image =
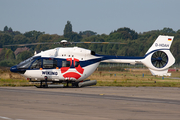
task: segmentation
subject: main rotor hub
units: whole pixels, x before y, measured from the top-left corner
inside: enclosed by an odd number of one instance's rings
[[[61,43],[67,43],[69,41],[65,40],[61,40]]]

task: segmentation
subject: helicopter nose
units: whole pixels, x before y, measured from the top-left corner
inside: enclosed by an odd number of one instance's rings
[[[11,67],[10,70],[11,72],[23,74],[26,72],[26,69],[20,69],[16,66],[18,65]]]
[[[17,72],[18,71],[17,66],[14,66],[10,68],[10,71],[13,72]]]

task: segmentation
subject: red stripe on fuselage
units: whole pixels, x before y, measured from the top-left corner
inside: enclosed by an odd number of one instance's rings
[[[75,68],[79,73],[83,74],[84,70],[80,65],[80,63],[77,68],[76,66]],[[75,62],[79,62],[79,60],[75,58],[74,59],[74,66],[75,66]]]
[[[62,76],[65,78],[73,78],[78,79],[82,76],[77,73],[73,72],[69,72],[67,73],[66,73]]]

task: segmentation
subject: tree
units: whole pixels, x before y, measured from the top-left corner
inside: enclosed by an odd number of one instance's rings
[[[8,49],[6,50],[5,59],[15,59],[15,57],[14,52],[10,49]]]
[[[11,32],[13,32],[12,28],[10,27],[8,31]]]
[[[28,37],[27,39],[24,35],[20,34],[19,35],[15,35],[13,39],[14,41],[14,43],[18,44],[27,43],[28,41]]]
[[[36,39],[38,39],[38,35],[39,36],[43,34],[45,34],[45,32],[43,32],[32,30],[34,31],[25,32],[24,34],[25,36],[30,38],[33,37]]]
[[[68,22],[67,20],[67,24],[65,26],[64,31],[64,35],[66,38],[68,34],[72,33],[72,25],[69,20]]]
[[[82,38],[80,35],[74,32],[67,34],[68,35],[67,38],[71,39],[69,40],[75,42],[79,42]]]
[[[33,54],[29,51],[25,51],[17,55],[17,60],[18,60],[22,61],[28,59],[26,58],[30,58]]]
[[[178,32],[176,33],[180,34],[180,29],[176,31]]]
[[[0,54],[0,61],[3,60],[4,60],[6,52],[6,50],[7,49],[3,48]]]
[[[48,34],[43,34],[39,36],[38,39],[39,42],[47,42],[51,40],[52,40],[53,36]]]
[[[79,35],[86,35],[88,37],[94,35],[96,35],[98,33],[88,30],[82,32],[81,30],[79,33]]]
[[[6,45],[14,43],[13,42],[12,35],[6,34],[0,34],[0,48],[4,46],[2,45]]]
[[[161,30],[161,32],[166,33],[175,33],[175,31],[171,28],[165,28],[167,27],[163,28],[163,30]]]
[[[4,27],[4,32],[8,31],[9,30],[7,26]]]
[[[125,40],[129,39],[133,40],[138,38],[138,33],[133,30],[129,29],[131,28],[123,27],[125,28],[120,28],[116,31],[110,33],[111,36],[114,36],[113,34],[116,33],[115,36],[117,36],[118,36],[118,40],[119,39],[127,39]],[[117,37],[114,37],[116,38],[117,38]]]

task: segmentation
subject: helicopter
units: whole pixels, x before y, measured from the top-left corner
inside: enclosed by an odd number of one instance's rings
[[[79,43],[99,43],[108,44],[108,42],[68,42],[66,39],[54,44],[63,44],[63,47],[59,47],[43,51],[29,58],[10,68],[10,72],[18,73],[26,78],[31,82],[40,82],[40,88],[47,88],[51,86],[47,84],[50,82],[53,84],[56,83],[67,83],[66,88],[70,82],[74,87],[82,87],[87,86],[96,85],[97,81],[95,80],[86,80],[86,78],[90,76],[97,68],[101,62],[116,63],[129,63],[134,65],[137,64],[142,64],[146,66],[150,71],[152,75],[165,76],[170,76],[172,73],[167,73],[169,67],[175,63],[175,59],[170,51],[170,47],[173,41],[174,36],[159,35],[155,41],[143,57],[116,56],[104,55],[100,55],[95,53],[95,52],[88,49],[77,47],[64,47],[68,44]],[[48,43],[32,43],[30,45],[45,44],[50,44]],[[29,44],[21,44],[17,46],[29,45]],[[9,44],[5,46],[10,46]]]

